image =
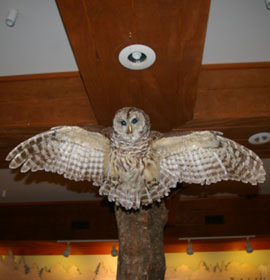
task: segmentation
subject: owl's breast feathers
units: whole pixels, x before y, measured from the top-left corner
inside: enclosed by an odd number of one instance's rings
[[[132,144],[119,141],[118,139],[111,138],[111,147],[110,152],[104,163],[104,174],[107,178],[104,183],[100,188],[99,193],[103,195],[107,195],[109,201],[114,201],[117,205],[121,205],[127,209],[131,209],[132,208],[137,209],[142,205],[146,205],[151,204],[154,200],[158,200],[160,196],[155,197],[157,187],[160,175],[159,172],[159,161],[152,148],[153,137],[146,136],[137,142]]]
[[[105,161],[105,173],[109,177],[118,177],[119,184],[126,183],[143,184],[144,179],[149,181],[150,177],[157,178],[158,176],[158,170],[156,160],[150,144],[151,144],[152,139],[148,137],[143,137],[140,141],[131,144],[119,141],[112,141],[111,148],[108,161]]]

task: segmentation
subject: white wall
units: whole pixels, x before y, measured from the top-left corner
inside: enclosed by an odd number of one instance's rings
[[[55,2],[54,0],[0,0],[0,76],[17,75],[37,73],[61,72],[70,71],[75,71],[78,69],[70,46]],[[5,25],[5,19],[10,8],[17,9],[19,13],[17,19],[15,26],[11,28]]]
[[[211,5],[206,39],[203,60],[203,64],[220,63],[253,62],[270,61],[270,10],[266,9],[264,0],[212,0]]]

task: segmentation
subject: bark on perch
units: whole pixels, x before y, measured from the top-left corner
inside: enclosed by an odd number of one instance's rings
[[[120,207],[115,207],[115,211],[118,229],[119,243],[119,249],[117,275],[117,280],[163,280],[164,278],[166,268],[164,252],[164,244],[163,239],[164,231],[164,227],[167,221],[168,212],[163,201],[159,204],[152,204],[149,208],[136,211],[127,211]]]

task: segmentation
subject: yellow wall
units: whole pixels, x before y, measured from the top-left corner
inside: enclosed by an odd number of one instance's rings
[[[166,258],[167,270],[165,280],[175,279],[200,280],[229,280],[233,278],[234,280],[247,279],[252,280],[259,279],[270,280],[270,250],[257,250],[252,253],[246,253],[246,251],[220,252],[207,252],[195,253],[191,256],[184,253],[170,253],[166,254]],[[113,257],[109,255],[70,255],[67,259],[63,256],[48,255],[46,256],[17,256],[13,258],[12,254],[0,259],[0,278],[8,275],[9,280],[27,279],[32,280],[37,280],[41,279],[38,272],[44,267],[43,276],[47,279],[64,279],[81,280],[115,279],[117,264],[117,257]],[[24,263],[30,268],[31,273],[24,276]],[[99,265],[98,273],[94,273],[96,272]]]

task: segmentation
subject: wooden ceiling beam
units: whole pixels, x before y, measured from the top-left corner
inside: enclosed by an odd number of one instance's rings
[[[210,0],[177,0],[163,1],[149,0],[145,1],[107,0],[100,1],[70,0],[57,0],[58,6],[80,70],[89,99],[99,124],[106,126],[110,124],[116,110],[124,106],[136,106],[142,108],[150,115],[153,129],[167,130],[192,119],[197,90],[197,86],[207,24]],[[156,62],[150,68],[140,71],[132,71],[121,66],[118,60],[120,50],[130,44],[144,44],[154,49],[157,56]]]

